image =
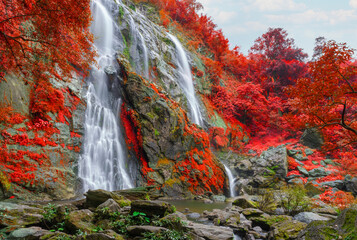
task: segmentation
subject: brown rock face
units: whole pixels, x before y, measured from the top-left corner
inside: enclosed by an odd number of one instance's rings
[[[141,172],[148,185],[157,185],[160,190],[166,195],[175,197],[193,194],[203,194],[206,192],[222,193],[227,187],[227,183],[225,179],[225,174],[222,166],[215,158],[210,150],[209,139],[207,133],[195,125],[189,123],[185,112],[174,100],[170,99],[164,91],[149,83],[134,73],[128,73],[128,75],[124,75],[124,81],[123,86],[126,104],[122,106],[121,117],[125,130],[128,148],[132,150],[141,163]]]

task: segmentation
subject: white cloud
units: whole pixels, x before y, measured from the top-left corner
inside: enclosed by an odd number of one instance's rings
[[[290,10],[290,11],[297,10],[302,10],[306,8],[305,4],[299,3],[295,3],[294,0],[250,0],[251,4],[251,8],[254,8],[264,12],[269,11],[280,11],[285,10],[283,11]]]
[[[319,23],[323,23],[331,25],[335,25],[339,23],[350,21],[353,19],[357,19],[357,16],[355,10],[343,10],[323,11],[307,10],[300,13],[292,14],[286,15],[288,14],[280,15],[265,15],[268,19],[274,22],[287,22],[296,24]]]
[[[237,16],[237,12],[229,11],[221,11],[217,12],[217,13],[213,15],[214,18],[217,22],[217,24],[222,24],[232,20],[233,18]]]
[[[350,0],[350,2],[349,3],[351,7],[356,8],[357,8],[357,0]]]

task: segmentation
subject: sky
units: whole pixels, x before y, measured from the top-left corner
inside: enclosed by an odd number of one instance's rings
[[[204,8],[203,12],[212,18],[218,29],[222,29],[224,34],[229,40],[232,47],[239,46],[242,52],[246,54],[257,38],[268,31],[268,27],[277,28],[282,28],[287,31],[289,37],[294,39],[297,47],[302,48],[311,58],[316,38],[322,36],[329,40],[334,40],[339,43],[344,42],[351,48],[357,49],[357,0],[196,0],[202,4]]]

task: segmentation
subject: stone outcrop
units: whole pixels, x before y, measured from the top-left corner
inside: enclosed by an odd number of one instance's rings
[[[14,195],[19,198],[37,200],[63,199],[74,197],[76,193],[76,187],[77,181],[75,171],[75,165],[79,156],[83,131],[83,125],[85,108],[83,92],[83,79],[79,77],[74,77],[66,82],[51,80],[51,92],[40,88],[35,89],[21,78],[8,73],[5,81],[0,82],[0,95],[5,98],[1,101],[13,108],[9,115],[14,117],[14,121],[0,122],[0,143],[4,152],[0,153],[4,159],[8,158],[7,164],[11,166],[14,161],[28,167],[17,170],[10,167],[3,168],[0,161],[0,168],[5,174],[11,183],[11,187],[5,195],[0,191],[0,198]],[[41,106],[46,109],[48,103],[61,110],[55,113],[49,111],[45,113],[46,117],[38,118],[38,113],[34,106]],[[36,98],[40,95],[44,98],[42,102]],[[52,106],[47,109],[56,108]],[[0,186],[4,184],[2,180]]]
[[[124,125],[128,147],[134,152],[141,165],[141,173],[149,185],[158,185],[160,190],[166,195],[171,197],[183,196],[191,193],[198,194],[202,194],[207,191],[215,193],[221,193],[227,186],[225,175],[222,165],[216,160],[209,148],[209,141],[207,133],[195,125],[190,124],[185,111],[161,89],[156,85],[148,82],[139,76],[125,69],[122,73],[123,82],[122,82],[126,104],[122,107],[121,116],[122,122]]]

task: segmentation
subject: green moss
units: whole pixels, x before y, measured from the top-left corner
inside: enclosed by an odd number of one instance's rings
[[[348,209],[345,214],[345,221],[342,227],[343,230],[347,232],[350,232],[355,230],[355,226],[357,218],[357,210],[355,209]]]
[[[119,15],[120,19],[122,19],[124,15],[124,9],[121,5],[119,8]]]
[[[131,206],[131,201],[129,200],[117,200],[116,202],[118,203],[120,207]]]
[[[156,137],[160,135],[160,132],[156,129],[154,129],[154,132]]]

